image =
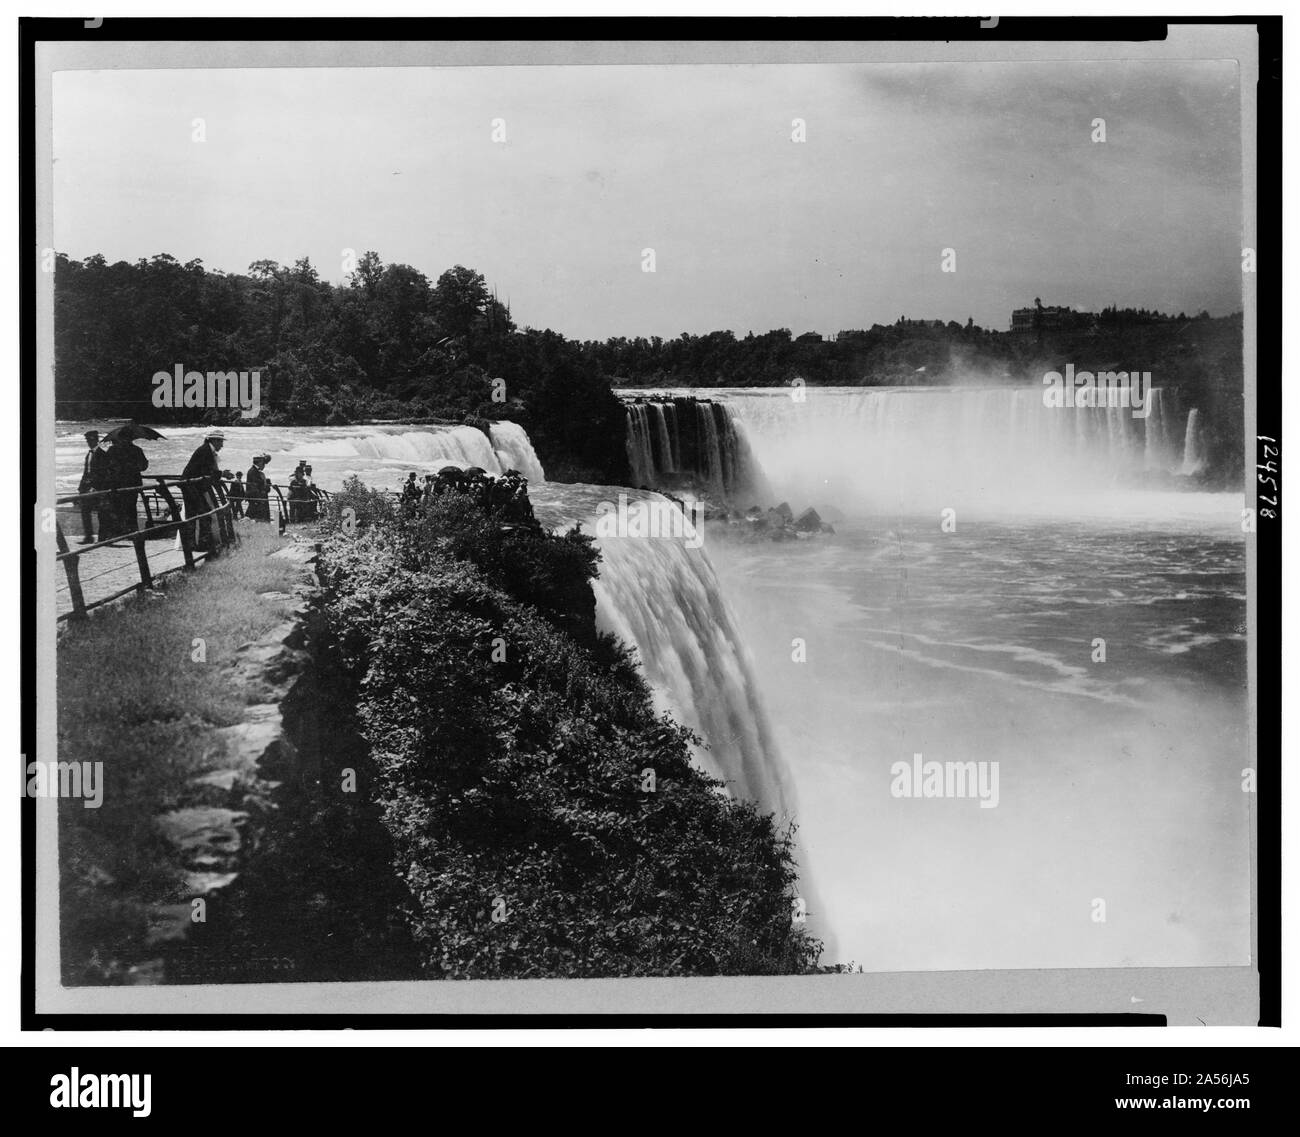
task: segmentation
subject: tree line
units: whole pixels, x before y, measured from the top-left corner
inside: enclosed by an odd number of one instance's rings
[[[288,266],[257,260],[243,273],[227,273],[161,254],[131,262],[57,256],[55,282],[56,414],[63,419],[136,418],[142,421],[194,421],[195,411],[152,406],[152,374],[173,369],[261,371],[262,424],[316,425],[408,418],[455,422],[511,419],[526,427],[548,471],[558,480],[626,482],[625,415],[612,387],[780,386],[799,378],[809,385],[901,385],[964,382],[1032,382],[1071,359],[1083,365],[1149,369],[1192,404],[1221,412],[1222,445],[1238,452],[1241,317],[1172,316],[1140,307],[1079,314],[1072,327],[1028,333],[993,331],[974,324],[900,317],[893,323],[841,331],[830,339],[785,328],[739,336],[731,331],[576,342],[550,329],[519,328],[481,273],[457,264],[432,281],[417,269],[366,251],[342,285],[325,282],[307,257]],[[203,419],[238,424],[238,411],[213,408]]]
[[[54,294],[56,414],[62,419],[135,418],[143,422],[194,422],[194,409],[154,407],[152,375],[181,363],[188,370],[261,371],[262,425],[341,425],[369,420],[413,418],[453,422],[511,419],[524,425],[549,472],[575,480],[614,481],[626,470],[623,411],[608,382],[574,342],[551,330],[520,329],[479,272],[455,265],[433,281],[408,264],[384,264],[377,252],[367,251],[342,286],[323,281],[307,257],[287,266],[261,259],[240,274],[208,270],[198,259],[182,263],[168,254],[113,263],[98,255],[79,261],[57,256]],[[200,420],[239,425],[238,411],[213,407],[200,413]]]
[[[1060,365],[1038,366],[1059,347],[1065,331],[1092,337],[1103,354],[1115,340],[1145,325],[1185,326],[1211,320],[1204,312],[1193,319],[1140,309],[1108,308],[1098,313],[1077,313],[1069,328],[1040,336],[984,329],[969,318],[965,324],[901,316],[892,324],[875,324],[867,329],[844,329],[828,339],[810,332],[796,337],[788,327],[739,337],[729,330],[697,335],[686,333],[672,340],[659,337],[621,337],[582,343],[582,351],[616,384],[631,386],[780,386],[798,378],[811,385],[861,386],[866,385],[895,386],[959,381],[973,372],[992,379],[1016,381],[1040,378],[1042,371]]]

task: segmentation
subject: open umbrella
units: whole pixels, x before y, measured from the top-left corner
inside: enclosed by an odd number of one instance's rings
[[[108,441],[163,440],[164,436],[152,428],[129,422],[107,433],[105,437]]]
[[[486,475],[486,470],[480,467],[474,466],[470,466],[463,472],[469,476],[481,476]]]

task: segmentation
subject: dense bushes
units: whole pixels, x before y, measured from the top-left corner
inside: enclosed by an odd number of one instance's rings
[[[421,522],[385,521],[331,537],[323,549],[324,610],[338,660],[358,702],[358,722],[375,769],[377,804],[394,844],[394,867],[410,894],[408,918],[427,975],[454,977],[758,974],[802,972],[814,966],[821,946],[790,922],[795,876],[792,837],[749,804],[731,801],[689,762],[690,733],[667,718],[655,718],[645,685],[616,644],[595,634],[588,587],[597,559],[586,538],[498,530],[467,501],[452,498]],[[563,607],[581,590],[589,599],[566,619]]]

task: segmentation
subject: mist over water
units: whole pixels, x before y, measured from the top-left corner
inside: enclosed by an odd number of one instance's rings
[[[1045,406],[1042,387],[813,388],[669,390],[668,395],[690,394],[719,401],[728,409],[773,494],[795,506],[830,504],[844,511],[876,512],[963,509],[989,515],[1008,510],[1123,512],[1129,503],[1123,495],[1135,489],[1166,486],[1184,468],[1183,417],[1159,388],[1150,391],[1150,410],[1116,406],[1071,408]]]
[[[1042,407],[1040,391],[810,391],[801,405],[785,391],[709,391],[732,411],[779,499],[842,510],[835,536],[791,544],[730,543],[715,529],[706,547],[745,634],[778,746],[797,786],[808,874],[816,881],[839,958],[875,970],[1243,963],[1249,948],[1249,806],[1240,771],[1249,764],[1243,495],[1162,490],[1185,463],[1184,435],[1157,400],[1146,423],[1108,413]],[[999,763],[1000,800],[985,810],[974,799],[902,799],[891,794],[891,767],[920,753],[925,761]],[[807,643],[806,663],[790,660],[795,638]],[[944,508],[956,510],[953,532],[940,527]],[[1105,923],[1094,920],[1095,900],[1105,902]]]

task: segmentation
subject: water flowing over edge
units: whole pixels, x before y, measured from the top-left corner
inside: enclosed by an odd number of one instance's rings
[[[1196,407],[1184,412],[1171,392],[1150,387],[1142,405],[1049,406],[1039,387],[915,387],[911,388],[739,388],[617,392],[627,405],[626,446],[634,484],[678,492],[690,488],[733,505],[774,504],[779,497],[796,505],[831,506],[872,513],[929,511],[949,506],[990,511],[1047,508],[1058,501],[1064,511],[1085,498],[1111,497],[1140,490],[1187,490],[1208,465],[1202,415]]]

